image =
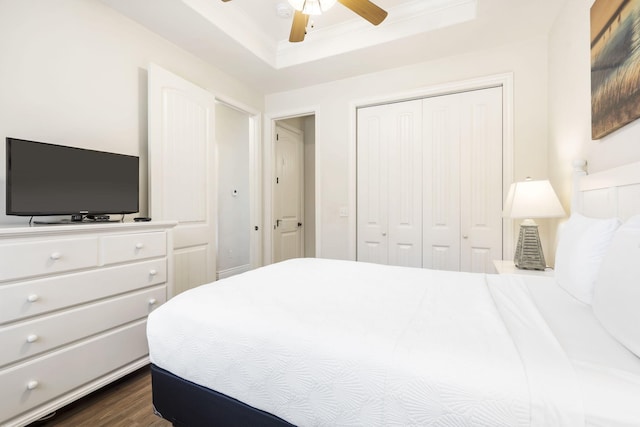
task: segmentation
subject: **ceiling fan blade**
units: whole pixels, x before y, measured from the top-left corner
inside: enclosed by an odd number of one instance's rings
[[[374,25],[379,25],[386,18],[388,13],[384,10],[368,0],[339,0],[337,1]]]
[[[309,19],[309,15],[304,14],[296,9],[295,12],[292,24],[289,40],[291,42],[300,42],[304,40],[306,32],[306,27]]]

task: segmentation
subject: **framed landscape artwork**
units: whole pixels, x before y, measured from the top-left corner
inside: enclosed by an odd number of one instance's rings
[[[596,0],[591,9],[591,85],[592,139],[598,139],[616,130],[640,117],[640,0]]]

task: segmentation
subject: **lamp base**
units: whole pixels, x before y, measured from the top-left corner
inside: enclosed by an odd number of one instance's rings
[[[514,263],[516,267],[520,269],[539,270],[546,270],[546,264],[539,236],[538,225],[534,223],[535,224],[522,224],[520,228],[518,241],[514,258]]]

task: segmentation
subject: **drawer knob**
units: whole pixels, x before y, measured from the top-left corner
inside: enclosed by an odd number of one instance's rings
[[[155,305],[157,302],[158,301],[154,298],[150,298],[149,301],[149,305]]]
[[[53,260],[57,260],[61,258],[62,254],[59,252],[53,252],[52,254],[51,252],[50,259]]]
[[[39,382],[36,380],[32,380],[27,383],[27,388],[28,390],[32,390],[36,389],[39,385]]]
[[[28,296],[27,299],[28,302],[35,302],[39,300],[39,295],[35,294],[32,294]]]
[[[34,334],[31,334],[27,336],[26,340],[28,343],[32,343],[37,341],[39,339],[38,335]]]
[[[135,248],[138,249],[142,249],[144,246],[144,244],[139,242],[140,243],[136,243]]]
[[[149,272],[150,275],[153,276],[157,275],[158,271],[157,273],[157,270],[153,269],[152,268]]]

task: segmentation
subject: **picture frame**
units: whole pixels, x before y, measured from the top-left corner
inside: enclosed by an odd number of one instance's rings
[[[640,40],[633,35],[635,28],[640,27],[640,0],[596,0],[591,9],[591,85],[592,139],[599,139],[630,123],[640,117],[640,54],[635,52],[640,52]]]

